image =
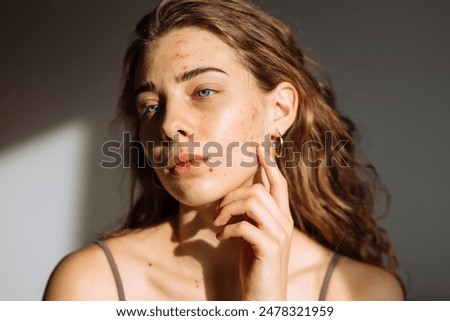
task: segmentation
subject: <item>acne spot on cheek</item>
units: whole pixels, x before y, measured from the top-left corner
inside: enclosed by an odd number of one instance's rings
[[[249,134],[249,132],[250,128],[244,124],[241,124],[242,132],[244,137],[248,138]]]
[[[257,108],[253,107],[251,113],[251,118],[253,122],[256,120],[257,116]]]

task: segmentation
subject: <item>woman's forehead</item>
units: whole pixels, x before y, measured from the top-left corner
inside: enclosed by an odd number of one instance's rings
[[[210,32],[202,29],[190,27],[185,27],[187,28],[177,29],[172,31],[155,40],[146,52],[146,55],[150,60],[159,58],[180,61],[186,60],[193,55],[198,59],[203,61],[213,59],[217,56],[221,60],[232,57],[234,54],[233,50],[217,36]]]
[[[177,29],[170,32],[157,39],[144,51],[140,71],[137,75],[137,81],[146,81],[164,77],[172,77],[174,81],[176,76],[184,72],[198,68],[210,67],[224,70],[227,74],[240,71],[236,69],[243,69],[231,47],[230,47],[218,37],[209,31],[194,27],[184,27],[186,28]]]

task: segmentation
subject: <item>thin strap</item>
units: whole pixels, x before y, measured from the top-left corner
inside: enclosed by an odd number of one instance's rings
[[[318,301],[323,301],[325,300],[328,289],[329,283],[333,272],[340,256],[338,253],[335,253],[330,261],[325,274],[320,293]]]
[[[94,243],[97,244],[102,249],[106,256],[113,274],[117,289],[119,300],[120,301],[125,301],[125,296],[123,286],[119,272],[115,261],[111,252],[109,248],[104,241],[99,240]]]

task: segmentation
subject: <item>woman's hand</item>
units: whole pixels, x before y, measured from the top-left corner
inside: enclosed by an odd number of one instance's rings
[[[267,175],[268,184],[257,184],[247,187],[241,187],[228,194],[221,202],[218,215],[213,223],[218,226],[225,226],[222,232],[217,235],[218,240],[226,240],[233,237],[245,239],[241,250],[240,267],[240,276],[242,287],[243,300],[270,300],[274,301],[286,299],[288,268],[291,240],[293,231],[293,222],[289,208],[287,182],[276,165],[269,166],[266,162],[262,149],[258,145],[257,150],[260,165]],[[242,217],[236,224],[232,222],[232,217]]]

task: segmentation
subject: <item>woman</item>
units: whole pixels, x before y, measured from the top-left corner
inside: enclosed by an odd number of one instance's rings
[[[60,262],[50,278],[44,298],[50,300],[302,300],[395,300],[404,298],[401,283],[395,275],[397,264],[389,239],[373,218],[373,194],[377,176],[370,164],[359,163],[353,123],[337,112],[332,92],[315,74],[313,62],[305,56],[286,25],[242,0],[164,0],[136,26],[137,39],[130,46],[125,57],[124,86],[119,105],[120,116],[141,144],[130,150],[133,165],[134,181],[130,213],[122,228],[104,240],[69,255]]]

